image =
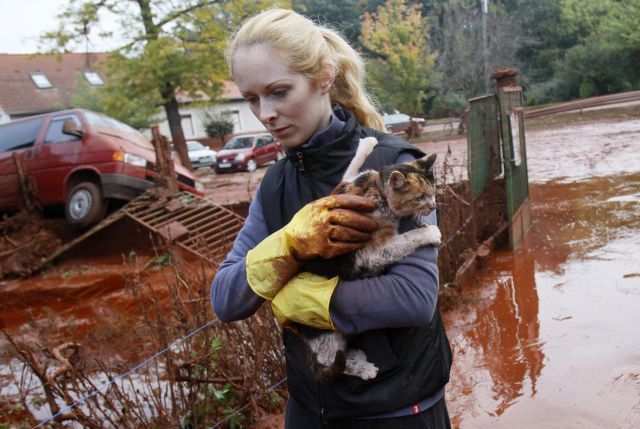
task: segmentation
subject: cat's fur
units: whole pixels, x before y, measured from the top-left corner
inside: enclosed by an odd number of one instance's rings
[[[370,214],[378,223],[378,228],[364,247],[354,252],[328,260],[313,260],[306,263],[303,270],[328,277],[340,276],[343,280],[378,275],[390,266],[420,247],[439,244],[441,236],[438,228],[434,225],[424,226],[399,234],[398,230],[400,219],[409,216],[425,216],[436,208],[433,166],[437,155],[433,154],[414,161],[386,166],[379,173],[371,169],[358,173],[368,155],[372,152],[378,141],[372,137],[361,139],[355,155],[344,175],[343,180],[334,190],[333,194],[350,194],[368,197],[377,201],[378,207]],[[368,361],[364,352],[347,348],[347,338],[339,332],[323,332],[319,334],[303,334],[315,360],[312,365],[317,378],[326,382],[334,380],[344,373],[367,380],[377,377],[378,368]]]

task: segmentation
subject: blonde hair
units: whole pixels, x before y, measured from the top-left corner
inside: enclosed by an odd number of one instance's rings
[[[382,118],[364,87],[365,73],[364,63],[360,55],[335,31],[327,27],[317,25],[305,17],[291,10],[273,9],[261,13],[245,21],[240,28],[233,36],[228,46],[226,60],[233,75],[232,58],[238,48],[264,43],[278,51],[280,58],[292,70],[305,75],[313,81],[318,82],[326,76],[327,66],[333,68],[336,77],[329,93],[332,103],[337,103],[354,113],[359,123],[365,126],[383,131],[385,130]]]

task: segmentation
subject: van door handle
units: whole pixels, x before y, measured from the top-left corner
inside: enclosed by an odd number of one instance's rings
[[[34,155],[35,157],[39,156],[41,152],[41,148],[40,147],[36,147],[34,150]]]

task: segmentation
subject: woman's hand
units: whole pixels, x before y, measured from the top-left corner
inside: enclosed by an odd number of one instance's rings
[[[298,262],[318,257],[327,259],[359,249],[371,238],[371,233],[377,229],[377,222],[364,214],[373,211],[376,207],[376,202],[367,198],[353,195],[343,194],[324,197],[308,204],[298,211],[284,229],[292,255]]]
[[[269,236],[247,253],[246,260],[247,281],[254,292],[265,299],[272,300],[278,292],[298,271],[303,261],[317,257],[330,258],[356,250],[363,246],[371,237],[371,232],[377,228],[377,222],[363,214],[375,210],[376,204],[372,199],[350,195],[334,195],[325,197],[308,204],[298,211],[287,225]]]

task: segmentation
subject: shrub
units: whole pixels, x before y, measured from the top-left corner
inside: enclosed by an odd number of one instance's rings
[[[224,136],[232,133],[234,129],[234,123],[229,117],[229,113],[226,111],[218,112],[204,111],[204,122],[206,134],[210,137],[224,137]]]

